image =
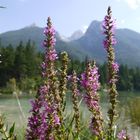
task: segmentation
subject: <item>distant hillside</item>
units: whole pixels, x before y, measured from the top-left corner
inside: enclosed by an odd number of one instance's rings
[[[102,44],[104,37],[101,30],[101,23],[98,21],[92,21],[90,25],[85,33],[85,34],[80,33],[77,32],[71,36],[71,40],[70,38],[67,39],[62,36],[57,32],[56,35],[57,42],[56,44],[56,48],[59,52],[64,50],[68,52],[72,58],[73,57],[75,59],[84,60],[87,55],[90,58],[95,59],[97,62],[102,63],[106,60],[106,56],[105,51]],[[127,29],[117,29],[116,31],[117,45],[115,46],[116,54],[117,61],[119,61],[119,63],[128,64],[132,66],[140,66],[140,34],[131,30]],[[13,44],[11,45],[17,46],[21,40],[26,43],[29,39],[35,43],[39,51],[41,49],[41,45],[44,38],[43,33],[43,28],[40,28],[36,26],[30,26],[32,27],[27,27],[19,30],[11,31],[4,33],[0,34],[0,37],[2,45],[6,46],[9,44]]]
[[[20,41],[27,42],[30,38],[30,40],[35,41],[35,42],[37,45],[41,43],[41,40],[43,40],[43,34],[42,36],[43,30],[43,28],[39,28],[39,27],[34,26],[32,27],[27,27],[19,30],[11,31],[0,34],[1,42],[4,46],[6,46],[10,44],[14,45],[14,46],[18,45]]]

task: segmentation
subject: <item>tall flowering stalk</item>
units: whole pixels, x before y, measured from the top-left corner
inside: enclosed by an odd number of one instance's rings
[[[58,58],[57,55],[55,48],[54,49],[55,43],[55,31],[52,25],[50,17],[49,16],[47,26],[44,31],[45,36],[46,34],[46,38],[44,41],[44,46],[46,50],[45,53],[44,67],[44,71],[43,75],[45,76],[45,83],[48,87],[49,85],[49,91],[46,97],[47,103],[48,101],[47,107],[50,108],[51,112],[48,112],[47,117],[48,126],[48,130],[49,130],[46,135],[47,135],[47,139],[54,137],[54,138],[58,135],[59,137],[58,130],[59,132],[60,119],[58,114],[60,114],[60,102],[59,89],[58,91],[59,84],[57,76],[57,72],[55,66],[55,62],[57,59]],[[44,113],[45,114],[48,110],[45,110]]]
[[[109,79],[108,83],[109,89],[109,94],[111,107],[108,112],[109,118],[109,136],[112,137],[111,135],[113,135],[113,127],[115,120],[115,119],[117,115],[116,109],[117,99],[116,99],[118,94],[116,88],[117,76],[118,78],[117,74],[119,70],[119,66],[118,65],[115,61],[115,55],[113,46],[116,44],[116,41],[114,33],[115,29],[115,22],[112,18],[112,12],[110,7],[108,7],[107,14],[104,19],[103,23],[103,27],[104,31],[105,39],[103,43],[105,48],[107,52],[108,64],[108,73]]]
[[[32,111],[31,109],[32,114],[31,117],[29,117],[28,127],[26,136],[27,140],[35,139],[44,140],[53,140],[57,138],[55,137],[59,137],[58,130],[59,130],[60,122],[59,114],[60,108],[60,98],[58,89],[59,85],[59,83],[57,77],[57,72],[55,69],[55,62],[57,59],[58,58],[54,47],[55,43],[55,30],[53,29],[50,17],[48,19],[47,26],[44,31],[45,36],[46,34],[46,38],[43,43],[43,44],[45,48],[45,54],[44,61],[41,65],[42,69],[43,84],[39,89],[36,97],[34,101],[32,101]]]
[[[59,98],[60,96],[59,100],[60,98],[59,102],[58,113],[60,121],[59,131],[58,133],[60,134],[60,138],[63,140],[65,138],[65,134],[64,130],[65,132],[64,119],[64,114],[63,114],[65,109],[66,103],[66,99],[67,83],[67,77],[68,63],[69,59],[68,61],[68,56],[67,52],[62,52],[60,56],[61,64],[62,64],[61,67],[60,73],[60,77],[59,88],[58,86],[59,90]]]
[[[79,90],[78,92],[77,81],[78,83],[77,79],[77,75],[75,71],[74,71],[71,77],[72,87],[72,99],[74,112],[75,126],[75,134],[77,135],[74,137],[78,139],[79,138],[80,128],[80,113],[78,103],[78,96]]]
[[[87,105],[89,109],[92,113],[92,117],[91,119],[90,126],[91,130],[95,136],[99,139],[102,139],[103,135],[103,124],[102,115],[100,110],[99,99],[99,93],[98,95],[97,91],[100,87],[99,78],[98,69],[94,63],[93,67],[92,64],[89,62],[87,65],[86,71],[83,74],[82,72],[81,79],[81,83],[83,87],[84,87],[86,91],[86,95],[84,97],[85,102]]]
[[[64,111],[66,102],[65,98],[67,87],[67,77],[68,63],[69,59],[68,61],[68,56],[67,52],[62,52],[61,55],[61,64],[62,62],[60,77],[60,87],[59,85],[60,91],[61,103],[61,107],[62,111]]]

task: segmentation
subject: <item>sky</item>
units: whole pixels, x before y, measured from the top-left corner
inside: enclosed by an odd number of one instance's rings
[[[140,32],[140,0],[0,0],[0,6],[4,6],[7,8],[3,9],[0,9],[0,33],[6,32],[7,31],[20,29],[30,25],[34,23],[38,26],[41,27],[45,27],[47,18],[49,16],[51,17],[53,24],[55,28],[60,34],[68,37],[69,36],[75,31],[79,29],[85,31],[86,29],[90,24],[93,20],[97,20],[102,21],[106,13],[108,6],[111,6],[112,10],[112,14],[114,18],[115,18],[117,23],[116,23],[118,28],[127,28]]]

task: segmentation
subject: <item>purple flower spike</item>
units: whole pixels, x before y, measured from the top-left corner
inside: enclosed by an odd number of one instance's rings
[[[54,124],[56,125],[60,125],[60,119],[57,114],[54,114]]]
[[[46,34],[46,38],[43,43],[43,44],[45,48],[45,55],[44,60],[41,65],[41,71],[43,79],[43,83],[44,83],[38,90],[38,92],[35,99],[32,102],[31,100],[32,108],[30,112],[32,113],[28,120],[28,125],[26,137],[27,140],[54,140],[53,131],[56,126],[60,125],[60,121],[58,116],[57,113],[57,105],[52,96],[50,92],[52,89],[54,85],[49,84],[54,82],[50,82],[53,74],[55,74],[54,62],[58,57],[56,51],[54,47],[56,41],[55,38],[55,31],[53,27],[52,26],[50,18],[48,18],[47,26],[44,31],[45,36]]]
[[[112,67],[116,73],[119,71],[119,66],[117,62],[114,62],[112,65]]]
[[[91,66],[91,63],[88,63],[87,68],[85,72],[81,74],[81,85],[85,88],[86,92],[86,94],[84,96],[84,100],[86,104],[89,109],[93,114],[91,115],[93,115],[91,119],[90,126],[90,128],[94,135],[99,136],[97,137],[102,138],[102,129],[103,131],[102,124],[102,118],[100,110],[99,100],[99,96],[97,92],[99,90],[100,86],[99,79],[98,68],[95,66],[97,65]]]
[[[103,33],[104,34],[106,38],[103,42],[104,48],[107,49],[111,44],[112,46],[115,45],[117,42],[115,36],[114,32],[115,34],[116,24],[115,25],[116,21],[113,19],[112,18],[110,15],[106,15],[103,22],[102,21]]]
[[[119,140],[125,140],[126,138],[126,134],[127,136],[126,131],[127,130],[121,130],[123,131],[119,132],[117,136]]]
[[[117,42],[115,36],[115,27],[116,29],[115,21],[112,17],[112,14],[111,7],[108,7],[107,14],[104,19],[102,26],[103,28],[103,33],[105,36],[105,38],[103,42],[104,47],[107,53],[108,65],[108,83],[109,101],[111,106],[108,111],[109,120],[108,125],[109,126],[108,131],[108,135],[109,139],[112,138],[112,133],[114,132],[114,128],[113,128],[116,119],[113,118],[117,117],[116,104],[117,106],[117,99],[118,91],[117,93],[116,83],[118,80],[118,76],[119,66],[115,61],[115,51],[114,46]]]
[[[117,136],[118,140],[134,140],[128,135],[126,130],[121,130],[118,134]]]
[[[53,27],[52,26],[50,17],[49,16],[47,26],[44,31],[45,36],[46,34],[47,39],[43,41],[45,42],[43,43],[44,45],[44,47],[52,47],[53,48],[55,44],[56,41],[55,36],[55,31]]]
[[[58,59],[58,57],[55,49],[49,51],[47,56],[46,57],[47,60],[52,61],[56,61],[54,60]]]
[[[99,80],[98,69],[95,65],[91,70],[90,69],[88,80],[87,77],[86,73],[82,73],[81,76],[81,83],[84,88],[88,88],[89,87],[95,92],[100,88],[100,84],[98,80]]]

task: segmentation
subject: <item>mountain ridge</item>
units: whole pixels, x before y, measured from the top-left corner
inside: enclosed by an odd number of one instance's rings
[[[94,59],[99,63],[103,63],[106,59],[106,54],[102,44],[103,38],[104,40],[104,36],[102,33],[101,26],[101,22],[96,20],[92,21],[85,33],[79,37],[75,39],[64,38],[62,35],[57,32],[56,33],[56,38],[57,42],[56,43],[56,47],[57,51],[67,51],[70,55],[72,57],[75,59],[78,59],[82,61],[88,56],[89,58]],[[116,31],[117,45],[115,46],[114,47],[116,51],[116,60],[120,63],[126,64],[134,66],[140,66],[140,33],[137,32],[126,28],[122,29],[116,29]],[[20,41],[26,42],[30,39],[31,41],[35,42],[36,45],[38,50],[41,50],[41,43],[44,39],[43,32],[44,29],[40,27],[34,26],[30,27],[28,27],[13,31],[10,31],[0,34],[1,43],[3,46],[7,46],[9,44],[16,46],[18,45]]]

